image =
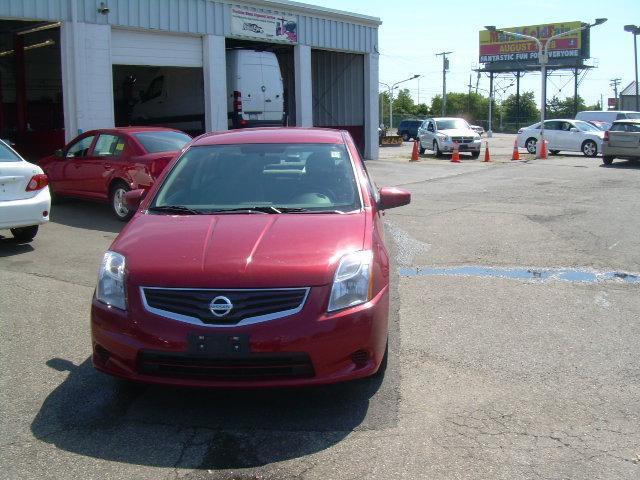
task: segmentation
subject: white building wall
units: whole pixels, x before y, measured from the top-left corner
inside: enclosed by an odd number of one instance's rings
[[[114,114],[111,55],[111,26],[101,25],[67,22],[61,26],[61,53],[64,115],[65,119],[65,138],[67,142],[83,131],[99,128],[112,128],[114,124]]]
[[[226,62],[225,37],[216,35],[207,35],[203,37],[203,64],[205,115],[205,123],[206,131],[222,131],[227,130],[228,126],[227,105]]]
[[[365,138],[365,148],[364,155],[366,159],[377,159],[379,152],[378,126],[380,122],[379,119],[379,102],[378,98],[379,80],[379,54],[366,54],[364,58],[364,88],[365,130],[364,134]]]
[[[312,89],[311,49],[311,47],[304,45],[295,45],[294,50],[295,90],[296,125],[302,127],[313,127]]]

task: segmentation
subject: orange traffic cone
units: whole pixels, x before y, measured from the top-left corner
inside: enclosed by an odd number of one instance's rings
[[[512,156],[512,161],[519,161],[520,159],[517,141],[517,137],[514,142],[514,146]]]
[[[539,158],[542,159],[547,159],[547,141],[545,140],[543,140],[540,149],[540,153]]]
[[[450,161],[454,163],[461,163],[460,160],[458,145],[458,143],[456,142],[454,142],[454,147],[452,157]]]
[[[485,149],[484,162],[491,162],[490,155],[489,146],[488,141],[485,141]]]
[[[419,161],[419,153],[418,140],[414,140],[413,148],[411,157],[410,161]]]

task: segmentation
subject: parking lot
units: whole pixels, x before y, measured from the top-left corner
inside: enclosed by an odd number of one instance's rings
[[[124,225],[113,219],[107,205],[68,201],[52,207],[51,219],[32,244],[21,245],[8,238],[0,239],[1,418],[0,478],[200,479],[457,478],[636,479],[640,474],[640,323],[638,229],[640,225],[639,164],[620,160],[606,168],[598,158],[561,154],[542,161],[522,152],[523,161],[511,162],[514,135],[498,135],[490,139],[491,161],[466,159],[459,165],[427,153],[419,162],[410,162],[411,144],[381,149],[380,159],[366,163],[378,186],[399,186],[412,191],[412,204],[383,216],[394,261],[389,367],[383,380],[368,379],[335,386],[299,390],[209,391],[154,387],[129,387],[92,369],[90,360],[89,309],[101,256]]]

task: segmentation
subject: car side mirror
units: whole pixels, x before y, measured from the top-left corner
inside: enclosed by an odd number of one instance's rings
[[[54,156],[59,158],[63,158],[63,150],[61,149],[56,149],[54,152]]]
[[[145,198],[147,191],[144,189],[137,189],[126,192],[124,196],[125,201],[128,207],[132,209],[137,209],[141,202]]]
[[[382,187],[379,191],[379,195],[378,208],[381,210],[385,210],[402,206],[409,204],[411,200],[411,193],[405,190],[393,187]]]
[[[570,132],[574,132],[574,133],[579,131],[579,129],[575,127],[571,127],[573,128],[570,128]]]

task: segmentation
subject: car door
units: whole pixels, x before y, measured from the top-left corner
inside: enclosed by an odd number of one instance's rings
[[[86,171],[87,175],[86,186],[88,195],[95,196],[101,198],[108,198],[108,190],[110,181],[118,171],[126,170],[126,166],[122,164],[125,157],[126,143],[121,136],[114,133],[101,133],[96,141],[91,154],[87,161],[87,166]]]
[[[558,150],[578,151],[580,150],[581,140],[582,136],[578,128],[578,132],[572,132],[571,129],[576,128],[575,125],[567,121],[559,121],[557,126],[557,130],[554,132],[556,137],[556,145]]]
[[[81,190],[82,176],[81,172],[83,163],[90,151],[92,145],[95,139],[95,134],[79,136],[65,148],[61,157],[53,161],[45,167],[45,172],[48,176],[51,184],[55,193],[77,195]]]
[[[548,143],[548,149],[559,150],[558,141],[558,137],[557,133],[560,128],[561,122],[553,120],[551,121],[545,121],[544,128],[545,128],[544,133],[545,139]]]
[[[434,138],[435,140],[436,126],[435,121],[431,120],[429,120],[425,134],[425,141],[423,142],[423,146],[425,146],[430,149],[432,150]]]

